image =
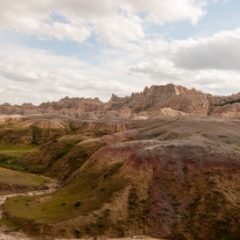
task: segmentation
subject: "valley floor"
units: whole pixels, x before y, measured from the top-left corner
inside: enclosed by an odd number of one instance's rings
[[[2,216],[3,205],[7,198],[22,195],[26,195],[30,196],[37,195],[41,195],[53,192],[57,189],[58,189],[59,186],[56,180],[51,179],[51,180],[48,185],[47,183],[48,189],[49,190],[41,190],[33,191],[26,193],[22,193],[8,194],[0,195],[0,218],[1,220]],[[28,240],[41,239],[41,237],[39,238],[31,238],[27,237],[24,233],[18,232],[19,231],[8,232],[5,227],[0,227],[0,240]]]
[[[7,194],[0,195],[0,220],[2,217],[2,211],[3,205],[7,198],[16,196],[21,195],[26,195],[30,196],[35,195],[40,195],[50,193],[55,191],[59,187],[57,181],[52,179],[48,185],[49,190],[44,190],[32,191],[27,193],[23,193]],[[20,231],[10,231],[5,228],[6,227],[1,226],[0,229],[0,240],[42,240],[42,238],[40,237],[29,237]],[[98,238],[98,240],[140,240],[138,239],[145,240],[166,240],[164,239],[159,239],[153,238],[146,236],[132,236],[134,237],[118,238]],[[49,238],[45,240],[78,240],[79,238],[72,239]],[[83,240],[93,240],[97,238],[95,238],[80,238]]]

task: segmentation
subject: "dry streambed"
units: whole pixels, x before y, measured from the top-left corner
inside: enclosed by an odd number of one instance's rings
[[[47,184],[48,188],[47,190],[41,190],[33,191],[26,193],[20,193],[10,194],[0,195],[0,219],[2,218],[3,212],[3,206],[7,198],[24,195],[27,196],[42,195],[50,193],[56,191],[59,187],[58,181],[51,179],[49,184]],[[20,232],[14,232],[4,233],[4,229],[2,226],[0,229],[0,240],[30,240],[37,239],[35,238],[30,238]],[[38,238],[41,239],[41,238],[42,237]]]
[[[4,234],[0,233],[0,240],[41,240],[41,237],[37,238],[29,238],[22,235],[24,234],[18,233]],[[132,240],[136,238],[101,238],[98,240]],[[92,240],[95,238],[91,238],[73,239],[64,239],[54,238],[46,239],[47,240]],[[147,237],[142,237],[137,239],[146,240],[168,240],[166,239],[158,239]]]
[[[55,180],[51,180],[51,182],[52,183],[48,184],[49,189],[47,190],[43,190],[33,191],[26,193],[8,194],[0,196],[0,219],[2,218],[3,210],[3,205],[7,198],[23,195],[31,196],[36,195],[42,195],[47,194],[53,192],[57,190],[59,186],[57,182]],[[40,235],[38,238],[34,237],[34,238],[27,237],[24,233],[20,232],[4,232],[4,228],[0,228],[0,240],[41,240],[41,239]],[[160,239],[156,239],[143,236],[136,236],[138,237],[128,238],[118,238],[102,239],[99,240],[132,240],[136,239],[147,240],[162,240]],[[68,239],[50,238],[49,240],[70,240]],[[91,239],[88,238],[88,240],[93,240],[93,238]],[[74,240],[78,240],[76,239],[71,239]],[[81,239],[84,240],[86,239]]]

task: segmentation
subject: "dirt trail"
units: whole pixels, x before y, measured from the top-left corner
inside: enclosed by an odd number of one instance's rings
[[[0,195],[0,219],[2,218],[3,210],[3,205],[7,198],[23,195],[31,196],[36,195],[42,195],[50,193],[56,191],[59,187],[59,185],[56,180],[51,179],[51,183],[47,185],[49,189],[45,190],[41,190],[33,191],[26,193],[18,193],[12,194]],[[0,227],[0,240],[42,240],[41,236],[37,237],[31,238],[25,235],[24,233],[20,232],[8,232],[3,228],[5,227]],[[158,239],[142,236],[138,236],[140,237],[126,238],[100,238],[100,240],[135,240],[139,239],[144,240],[165,240],[163,239]],[[78,239],[65,239],[53,238],[45,239],[47,240],[80,240]],[[90,238],[86,239],[82,238],[82,240],[93,240],[93,238]]]
[[[52,179],[51,179],[49,184],[47,184],[48,189],[44,190],[38,190],[25,193],[18,193],[10,194],[0,195],[0,219],[2,218],[3,212],[3,206],[7,198],[13,197],[16,196],[23,196],[23,195],[27,196],[42,195],[50,193],[55,191],[59,188],[59,184],[56,180]],[[24,234],[20,232],[14,232],[4,233],[5,230],[4,227],[0,227],[0,240],[33,240],[38,239],[36,238],[30,238],[28,237]],[[41,238],[37,238],[39,239],[41,239]]]

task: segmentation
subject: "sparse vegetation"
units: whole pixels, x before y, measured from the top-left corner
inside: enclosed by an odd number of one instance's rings
[[[78,207],[83,203],[80,201],[76,201],[74,205],[74,207]]]
[[[8,219],[4,216],[0,219],[0,226],[3,226],[8,228],[10,232],[11,231],[17,231],[21,229],[21,227]]]
[[[46,223],[54,222],[71,217],[77,216],[79,214],[86,214],[100,208],[105,203],[110,201],[114,193],[119,191],[125,187],[128,181],[124,178],[119,176],[116,174],[112,174],[110,179],[106,179],[103,177],[104,171],[99,172],[94,170],[90,164],[89,167],[74,177],[71,181],[56,192],[52,194],[48,201],[42,202],[38,200],[42,197],[35,196],[33,197],[21,196],[8,199],[5,204],[6,211],[9,213],[9,219],[13,220],[20,219],[33,220],[41,223],[48,222]],[[63,207],[59,208],[62,203],[66,203]],[[91,187],[92,185],[97,185],[93,190]],[[20,220],[15,223],[21,224]],[[112,168],[117,169],[113,164]],[[28,202],[28,207],[24,204]],[[103,187],[105,190],[101,191]]]
[[[36,146],[26,146],[22,147],[12,146],[0,146],[0,167],[9,168],[9,169],[18,170],[23,170],[23,168],[19,162],[18,161],[19,158],[36,149]]]
[[[223,102],[223,103],[216,104],[213,106],[223,106],[229,104],[240,103],[240,99],[234,99],[236,100],[231,100]]]

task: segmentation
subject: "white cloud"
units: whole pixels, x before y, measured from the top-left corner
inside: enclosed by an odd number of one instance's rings
[[[104,101],[108,101],[112,93],[120,95],[130,94],[137,89],[128,84],[121,83],[115,80],[111,77],[116,73],[115,70],[104,71],[99,67],[89,65],[72,57],[56,56],[50,54],[44,51],[33,49],[23,48],[19,48],[19,46],[7,45],[0,55],[0,79],[1,93],[0,102],[21,103],[27,99],[37,105],[43,101],[48,101],[57,100],[67,95],[70,97],[98,97]]]
[[[240,58],[240,50],[239,46],[240,38],[240,28],[233,31],[224,31],[216,34],[210,37],[202,38],[198,39],[194,41],[190,40],[186,42],[185,46],[178,47],[176,52],[173,57],[173,61],[177,67],[191,70],[210,69],[233,70],[240,70],[240,64],[239,66]]]
[[[148,30],[150,26],[155,30],[156,24],[160,26],[168,22],[183,21],[187,20],[194,24],[206,14],[206,3],[213,0],[169,0],[165,1],[155,0],[120,0],[116,1],[108,0],[97,1],[93,0],[47,0],[37,1],[23,0],[19,1],[9,0],[1,2],[0,15],[0,29],[3,35],[6,30],[23,34],[33,35],[44,40],[54,39],[61,40],[69,40],[80,43],[86,42],[90,36],[96,39],[100,44],[113,46],[113,48],[103,47],[92,51],[88,58],[94,57],[94,65],[89,64],[72,57],[56,56],[47,52],[21,46],[7,44],[1,38],[0,67],[1,102],[23,102],[25,98],[34,103],[50,100],[56,100],[66,95],[72,96],[99,97],[106,102],[112,93],[122,96],[135,91],[140,91],[147,85],[173,83],[198,88],[206,92],[227,94],[235,91],[239,86],[239,74],[240,50],[239,46],[240,30],[220,32],[212,36],[204,38],[166,41],[160,38],[155,40],[151,39]],[[89,45],[94,43],[88,41]],[[96,49],[98,45],[93,45]]]
[[[240,68],[239,64],[240,60],[240,50],[239,46],[240,34],[240,28],[233,31],[223,31],[208,37],[196,39],[176,40],[168,42],[161,39],[154,41],[145,41],[142,45],[146,52],[146,55],[150,55],[151,57],[136,64],[128,69],[127,74],[143,79],[146,78],[153,84],[165,84],[170,82],[188,87],[193,87],[215,94],[226,94],[235,93],[240,86]]]
[[[46,37],[61,40],[67,39],[81,43],[85,41],[93,32],[98,36],[98,40],[103,43],[125,48],[133,48],[132,42],[138,42],[145,37],[144,29],[145,23],[163,24],[166,22],[171,22],[181,20],[190,20],[194,25],[205,13],[203,0],[172,0],[164,1],[154,0],[144,1],[146,0],[132,1],[120,0],[116,1],[104,0],[100,1],[90,0],[47,0],[37,1],[25,0],[19,1],[9,0],[1,3],[0,16],[0,26],[1,28],[46,38]],[[54,14],[61,16],[67,21],[63,23],[54,19]]]
[[[143,62],[139,63],[133,67],[128,70],[128,74],[136,77],[139,79],[148,79],[150,84],[163,85],[171,82],[172,83],[178,85],[182,85],[189,88],[195,88],[203,91],[207,93],[211,93],[215,95],[230,94],[238,92],[236,89],[240,89],[240,83],[239,79],[240,77],[240,73],[235,71],[211,70],[188,70],[175,67],[173,63],[169,60],[158,58],[153,57]]]
[[[37,68],[33,62],[32,62],[28,59],[17,59],[13,57],[9,57],[0,63],[0,75],[1,75],[7,79],[10,79],[14,81],[21,82],[27,82],[36,84],[37,83],[43,79],[47,78],[47,73],[43,70]]]
[[[129,11],[145,13],[146,14],[146,18],[149,22],[153,22],[161,25],[167,22],[172,22],[182,20],[190,20],[195,25],[199,19],[205,14],[203,7],[207,5],[205,1],[189,0],[171,0],[165,1],[151,0],[145,1],[147,0],[141,0],[137,1],[133,0],[123,0],[122,2]]]
[[[138,18],[132,19],[121,16],[114,16],[116,17],[107,18],[103,18],[98,20],[94,23],[95,25],[95,31],[98,37],[98,39],[101,43],[110,44],[110,45],[129,49],[134,48],[134,45],[127,42],[138,42],[143,39],[145,35],[143,30],[140,24],[141,22],[140,18]]]
[[[39,26],[38,32],[35,33],[38,34],[39,34],[44,37],[54,38],[60,40],[71,39],[72,41],[79,42],[84,42],[91,34],[90,30],[86,27],[85,26],[77,27],[73,26],[69,24],[54,22],[53,24],[49,24],[43,23]]]

